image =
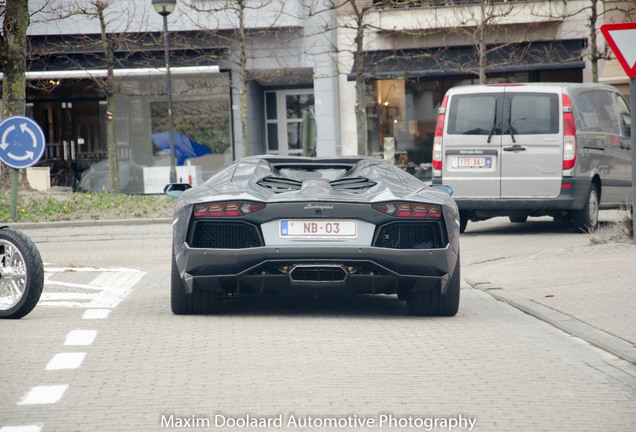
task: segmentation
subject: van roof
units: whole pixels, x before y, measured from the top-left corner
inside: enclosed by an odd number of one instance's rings
[[[520,87],[528,89],[532,87],[536,89],[540,88],[547,91],[574,93],[595,88],[608,90],[617,91],[614,87],[606,84],[592,83],[569,83],[563,82],[559,83],[553,82],[543,82],[539,83],[505,83],[485,84],[463,85],[453,87],[447,91],[447,94],[464,94],[473,92],[482,93],[502,91],[505,88],[513,88],[519,91],[523,91]]]

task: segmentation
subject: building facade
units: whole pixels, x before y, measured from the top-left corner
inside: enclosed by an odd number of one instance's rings
[[[488,82],[591,81],[589,54],[588,1],[397,1],[359,0],[336,3],[330,0],[294,1],[272,0],[202,0],[181,2],[168,18],[174,131],[186,136],[179,146],[194,142],[204,146],[204,155],[195,154],[177,167],[177,180],[197,184],[241,156],[262,153],[326,156],[361,153],[385,157],[424,177],[430,159],[437,108],[446,90],[454,85],[479,82],[479,71],[484,71]],[[27,79],[27,113],[44,128],[47,152],[39,164],[50,168],[51,185],[92,191],[109,190],[106,138],[106,118],[115,118],[121,189],[128,193],[159,193],[168,179],[170,161],[160,134],[168,129],[168,117],[162,19],[152,8],[150,0],[114,0],[104,11],[105,32],[114,46],[115,85],[107,87],[105,52],[100,24],[95,9],[80,14],[77,4],[92,5],[90,1],[62,0],[30,0],[30,7],[34,12],[29,29],[30,46]],[[362,72],[365,87],[366,149],[359,151],[356,124],[356,73]],[[362,57],[355,57],[357,29],[363,25]],[[109,91],[115,99],[114,113],[109,112],[106,102]],[[308,146],[307,135],[315,137],[315,145]]]

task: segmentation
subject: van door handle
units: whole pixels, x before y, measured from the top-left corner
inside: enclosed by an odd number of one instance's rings
[[[504,147],[503,150],[506,151],[510,152],[510,151],[514,152],[525,151],[526,149],[527,148],[519,145],[514,145],[510,147]]]

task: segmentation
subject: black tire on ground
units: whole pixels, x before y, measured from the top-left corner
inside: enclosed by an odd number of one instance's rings
[[[527,221],[528,217],[527,215],[524,215],[520,216],[509,216],[509,219],[511,223],[524,223]]]
[[[572,220],[575,231],[582,232],[588,232],[596,230],[598,226],[599,198],[599,192],[597,186],[591,184],[587,200],[584,206],[581,210],[575,211],[572,214]]]
[[[31,239],[23,233],[9,228],[1,228],[0,233],[0,318],[11,319],[22,318],[33,310],[40,299],[44,285],[44,272],[42,260],[39,251]]]
[[[570,225],[572,221],[572,217],[571,214],[564,214],[566,215],[562,215],[554,216],[553,221],[556,225]]]
[[[458,312],[460,300],[460,286],[461,282],[460,269],[460,261],[458,257],[455,269],[451,277],[446,294],[442,295],[441,294],[439,316],[455,316]]]
[[[407,314],[415,316],[432,316],[436,315],[443,316],[455,316],[459,308],[460,292],[460,263],[458,259],[455,269],[449,282],[447,293],[442,295],[440,291],[434,289],[429,291],[410,293],[406,299],[407,309]]]
[[[221,293],[206,291],[200,291],[196,290],[191,294],[186,294],[184,283],[179,274],[175,258],[173,253],[171,272],[171,307],[172,311],[175,315],[198,314],[220,314],[222,305],[222,297]]]
[[[407,314],[414,316],[431,316],[436,314],[440,293],[434,289],[433,290],[408,294],[406,301],[407,309]]]
[[[459,229],[460,233],[464,233],[466,229],[468,223],[468,219],[466,215],[464,213],[460,212],[460,225]]]
[[[175,259],[173,253],[171,271],[171,308],[173,313],[177,315],[182,315],[190,313],[188,309],[188,297],[182,280],[178,272]]]

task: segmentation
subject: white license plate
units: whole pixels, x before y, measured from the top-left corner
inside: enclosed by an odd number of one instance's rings
[[[357,238],[357,222],[353,220],[295,220],[281,220],[279,225],[280,227],[280,237],[285,238],[295,237],[298,238]]]
[[[456,168],[488,168],[492,167],[492,157],[460,157],[456,159]]]

